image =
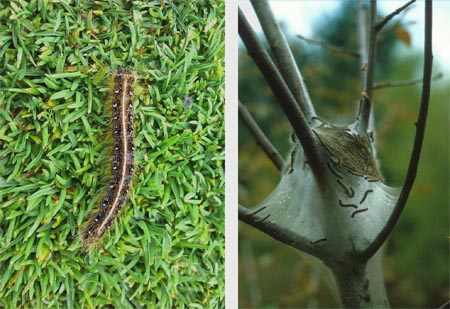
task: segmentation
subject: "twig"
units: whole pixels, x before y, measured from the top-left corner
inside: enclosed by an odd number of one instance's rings
[[[238,25],[239,29],[239,34],[245,45],[249,54],[257,65],[283,109],[304,149],[306,157],[315,176],[319,183],[325,183],[323,178],[326,174],[324,165],[320,158],[320,156],[316,141],[311,129],[309,126],[305,117],[297,104],[295,99],[287,86],[280,73],[264,48],[259,41],[255,33],[249,24],[241,10],[239,9]]]
[[[367,72],[365,82],[365,86],[363,98],[360,111],[359,124],[359,130],[361,134],[365,134],[368,128],[370,118],[373,96],[372,98],[374,80],[375,70],[376,48],[376,34],[374,30],[374,21],[376,17],[377,5],[376,0],[371,0],[370,3],[369,42],[369,51],[367,63]]]
[[[267,39],[276,64],[283,78],[288,86],[306,118],[310,121],[312,117],[316,116],[313,105],[304,82],[300,71],[293,56],[290,48],[285,37],[270,8],[270,6],[267,0],[252,0],[251,2],[261,24],[265,35]]]
[[[254,215],[251,210],[239,204],[239,220],[240,220],[261,231],[281,242],[294,248],[316,256],[317,258],[318,253],[309,242],[306,238],[275,223],[270,220],[264,220],[263,221],[264,217],[259,215]]]
[[[378,33],[393,17],[397,15],[408,7],[417,0],[412,0],[407,3],[393,12],[388,15],[380,22],[375,26],[375,32]]]
[[[437,309],[449,309],[450,307],[450,300],[444,304]]]
[[[418,78],[416,79],[400,81],[387,82],[377,83],[374,86],[374,90],[391,87],[399,87],[413,85],[419,83],[423,81],[423,78]],[[438,73],[432,77],[431,80],[433,81],[439,79],[443,77],[443,73]]]
[[[333,52],[345,54],[355,57],[360,57],[360,53],[352,50],[334,45],[323,41],[312,39],[307,38],[301,35],[297,34],[296,36],[310,44],[312,44],[320,46]]]
[[[376,252],[385,241],[391,232],[399,218],[405,206],[407,201],[416,177],[424,136],[428,111],[431,83],[432,61],[433,61],[432,48],[432,0],[425,1],[425,29],[424,58],[423,77],[422,94],[419,113],[416,123],[416,131],[413,149],[411,155],[407,173],[400,195],[393,211],[389,219],[386,224],[368,248],[361,255],[368,259]]]
[[[366,82],[366,70],[368,58],[368,45],[367,47],[368,42],[367,33],[368,35],[367,26],[367,10],[365,0],[360,0],[358,10],[358,27],[360,55],[361,84],[363,89]]]
[[[283,159],[275,148],[270,142],[249,112],[245,106],[239,101],[239,112],[245,124],[252,134],[256,140],[258,144],[263,150],[269,158],[280,171],[284,165]]]

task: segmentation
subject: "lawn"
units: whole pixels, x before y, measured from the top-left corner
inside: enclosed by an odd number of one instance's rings
[[[196,1],[39,1],[0,1],[0,307],[48,308],[141,307],[224,307],[224,3]],[[87,250],[79,238],[80,229],[89,212],[97,207],[108,179],[111,151],[110,107],[111,75],[119,66],[132,70],[137,78],[134,103],[135,169],[129,197],[119,217],[101,243]]]

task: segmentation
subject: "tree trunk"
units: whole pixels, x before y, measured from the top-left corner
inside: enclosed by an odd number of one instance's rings
[[[383,279],[382,262],[384,254],[384,245],[369,261],[367,264],[344,264],[329,266],[332,269],[338,288],[340,294],[341,304],[344,308],[390,308]]]

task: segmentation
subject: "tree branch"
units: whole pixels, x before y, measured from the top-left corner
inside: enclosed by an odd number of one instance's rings
[[[418,78],[416,79],[400,81],[386,82],[375,83],[374,88],[374,90],[383,89],[381,88],[398,87],[414,85],[423,81],[423,78]],[[443,73],[438,73],[432,77],[431,80],[433,81],[439,79],[443,77]]]
[[[277,240],[287,245],[317,257],[318,253],[310,243],[308,239],[277,224],[265,219],[265,217],[261,215],[257,212],[253,212],[249,209],[243,206],[239,205],[239,220],[240,220],[261,231],[272,237]]]
[[[265,35],[267,39],[276,64],[283,78],[288,86],[306,118],[311,121],[312,117],[316,116],[313,105],[302,77],[287,41],[278,24],[267,0],[252,0],[251,2],[261,24]]]
[[[407,3],[390,14],[388,15],[380,22],[375,26],[375,32],[378,33],[393,17],[397,15],[408,7],[417,0],[412,0]]]
[[[431,83],[432,61],[433,61],[432,48],[432,0],[425,1],[425,32],[424,55],[422,94],[419,113],[416,123],[416,131],[413,149],[411,155],[407,173],[399,198],[393,211],[389,219],[384,227],[372,243],[361,255],[368,259],[375,253],[386,240],[393,229],[401,214],[405,206],[407,201],[416,177],[424,136],[428,111]]]
[[[368,35],[367,26],[367,10],[365,0],[360,0],[358,8],[358,28],[360,53],[360,59],[361,81],[362,89],[366,82],[366,70],[368,58],[368,45],[367,47],[368,42],[367,33]]]
[[[365,80],[365,86],[364,93],[360,110],[359,125],[360,134],[365,134],[367,131],[369,123],[372,105],[373,97],[372,98],[374,80],[375,70],[376,48],[376,34],[374,28],[374,21],[376,17],[377,8],[377,4],[376,0],[371,0],[370,5],[369,42],[369,50],[367,64],[367,72]]]
[[[249,54],[252,58],[260,70],[280,104],[288,118],[297,136],[303,147],[305,154],[316,179],[321,183],[326,174],[324,165],[319,154],[316,141],[311,129],[305,117],[298,106],[296,101],[275,65],[262,45],[240,9],[239,10],[239,16],[238,20],[239,34],[245,45]]]
[[[450,308],[450,300],[444,304],[437,309],[446,309]]]
[[[270,142],[249,112],[245,106],[239,101],[239,112],[245,124],[252,134],[256,140],[258,144],[263,150],[269,158],[279,170],[282,170],[284,163],[282,158],[274,146]]]
[[[307,38],[301,35],[297,34],[296,36],[301,39],[307,42],[307,43],[317,45],[329,50],[332,52],[340,53],[349,55],[353,57],[360,57],[360,53],[352,50],[334,45],[323,41],[312,39]]]

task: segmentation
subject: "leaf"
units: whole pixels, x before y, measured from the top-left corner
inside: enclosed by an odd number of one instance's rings
[[[396,34],[399,40],[409,47],[411,46],[411,37],[410,33],[406,29],[402,27],[398,27],[396,30]]]

